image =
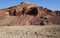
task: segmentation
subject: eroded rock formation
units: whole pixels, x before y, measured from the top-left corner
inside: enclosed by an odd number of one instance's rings
[[[27,2],[23,2],[19,4],[19,5],[11,7],[5,9],[1,9],[0,12],[0,22],[1,24],[0,25],[9,25],[7,26],[14,25],[50,25],[51,24],[60,25],[60,13],[57,11],[53,11],[46,8],[41,7],[39,6],[35,6],[37,5]],[[7,21],[7,19],[8,19],[8,20]],[[3,20],[4,20],[4,21],[3,22]]]

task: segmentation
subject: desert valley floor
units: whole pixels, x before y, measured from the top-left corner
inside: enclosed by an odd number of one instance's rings
[[[0,38],[60,38],[60,26],[58,25],[50,25],[46,26],[48,25],[42,26],[33,26],[35,25],[30,26],[26,25],[28,26],[4,26],[2,27],[1,25],[0,30]]]

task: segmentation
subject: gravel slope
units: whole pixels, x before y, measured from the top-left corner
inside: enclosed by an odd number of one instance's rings
[[[51,25],[45,26],[47,25],[43,26],[6,26],[0,27],[0,38],[60,38],[60,26],[58,25]]]

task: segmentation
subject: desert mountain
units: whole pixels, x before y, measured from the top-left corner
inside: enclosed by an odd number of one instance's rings
[[[15,25],[60,25],[60,11],[53,11],[49,9],[41,7],[42,6],[38,6],[29,2],[23,2],[18,5],[7,8],[3,9],[0,9],[0,24],[1,26],[4,25],[2,26],[6,25],[8,26]]]

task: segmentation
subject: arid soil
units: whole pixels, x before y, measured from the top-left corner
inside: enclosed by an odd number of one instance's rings
[[[35,25],[30,26],[26,25],[28,26],[8,26],[0,27],[0,38],[60,38],[60,26],[56,25],[50,25],[46,26],[48,25],[42,26],[33,26]]]

